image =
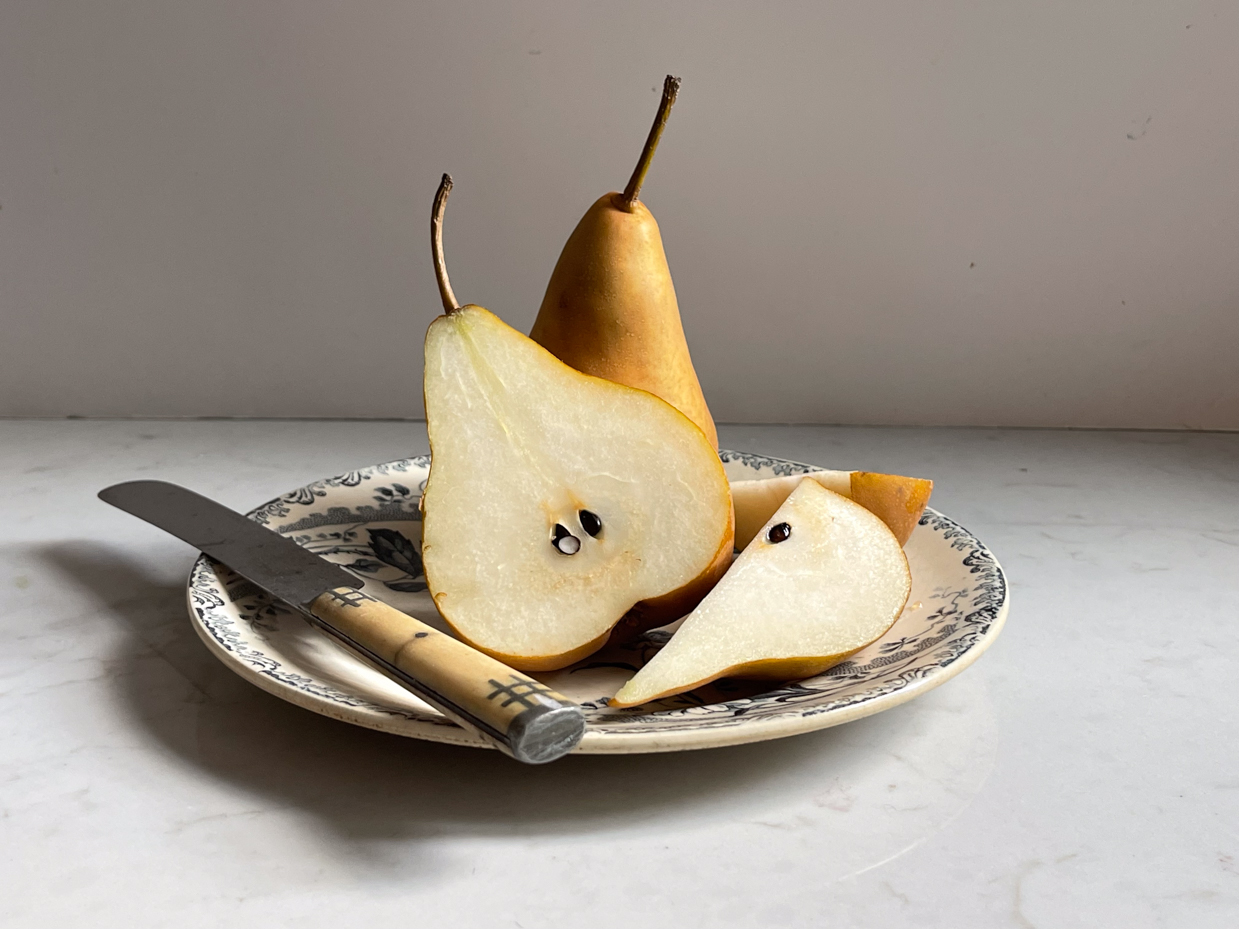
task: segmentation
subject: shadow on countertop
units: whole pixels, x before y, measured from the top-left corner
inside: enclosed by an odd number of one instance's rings
[[[703,751],[646,755],[570,756],[546,766],[527,767],[492,751],[437,744],[376,732],[323,717],[285,702],[242,680],[211,655],[193,630],[186,614],[185,587],[158,582],[122,549],[94,542],[68,542],[43,548],[39,554],[53,569],[92,593],[108,617],[126,634],[112,661],[109,676],[133,722],[192,769],[260,797],[266,808],[294,808],[307,814],[364,857],[367,846],[431,836],[559,835],[660,827],[686,813],[698,818],[716,806],[727,819],[770,803],[788,777],[811,778],[828,763],[840,730],[830,729],[793,739]],[[848,729],[875,723],[864,719]]]

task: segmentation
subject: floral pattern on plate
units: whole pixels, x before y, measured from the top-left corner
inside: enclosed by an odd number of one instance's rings
[[[535,675],[585,707],[589,725],[578,751],[588,753],[668,751],[759,741],[835,725],[895,706],[948,680],[977,658],[998,634],[1010,600],[1005,575],[993,555],[973,535],[942,514],[928,509],[905,549],[913,574],[913,590],[903,613],[883,638],[818,676],[782,686],[728,679],[642,707],[622,710],[609,707],[606,700],[671,637],[668,630],[656,630],[625,647],[609,646],[567,669]],[[203,555],[192,568],[188,586],[189,609],[199,635],[217,656],[246,679],[291,702],[344,721],[406,736],[482,747],[486,744],[310,627],[303,618],[221,564]],[[421,566],[419,501],[429,470],[428,456],[384,463],[306,485],[255,509],[249,517],[362,577],[366,592],[445,630],[429,596]],[[806,473],[813,465],[723,449],[719,454],[732,480]]]

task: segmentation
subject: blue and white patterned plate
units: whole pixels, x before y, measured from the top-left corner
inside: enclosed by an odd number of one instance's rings
[[[906,610],[883,638],[819,676],[782,686],[729,680],[640,708],[616,710],[605,702],[670,636],[657,630],[630,647],[605,649],[569,668],[536,676],[584,706],[590,723],[578,753],[618,753],[684,750],[759,741],[837,725],[896,706],[943,683],[975,661],[999,634],[1008,610],[1008,588],[1002,568],[977,538],[943,515],[928,509],[905,548],[914,582]],[[404,736],[481,747],[485,744],[309,626],[301,616],[285,608],[222,565],[202,555],[193,567],[188,584],[188,601],[195,628],[211,650],[238,674],[281,698],[336,719]],[[419,497],[429,470],[429,458],[420,457],[381,464],[307,485],[252,511],[250,517],[362,576],[367,592],[442,629],[421,570]],[[732,481],[814,471],[811,465],[723,450],[721,456]]]

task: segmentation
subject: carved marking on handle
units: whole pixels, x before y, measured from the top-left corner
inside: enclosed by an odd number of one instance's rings
[[[358,589],[350,589],[343,592],[339,589],[335,589],[325,593],[333,601],[347,607],[359,607],[362,603],[369,602],[374,602],[373,598]]]
[[[512,675],[512,684],[503,684],[496,680],[490,678],[489,683],[496,689],[487,695],[487,700],[493,700],[502,695],[508,697],[500,705],[505,707],[515,702],[519,702],[523,707],[532,708],[539,705],[530,698],[535,696],[553,693],[551,688],[538,682]]]

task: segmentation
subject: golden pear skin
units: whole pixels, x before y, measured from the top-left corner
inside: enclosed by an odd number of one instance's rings
[[[703,431],[717,449],[717,432],[693,366],[659,229],[653,215],[637,198],[679,86],[679,79],[667,76],[659,111],[634,174],[624,192],[609,192],[594,203],[574,229],[560,254],[530,336],[567,364],[579,371],[653,393],[681,411]]]

